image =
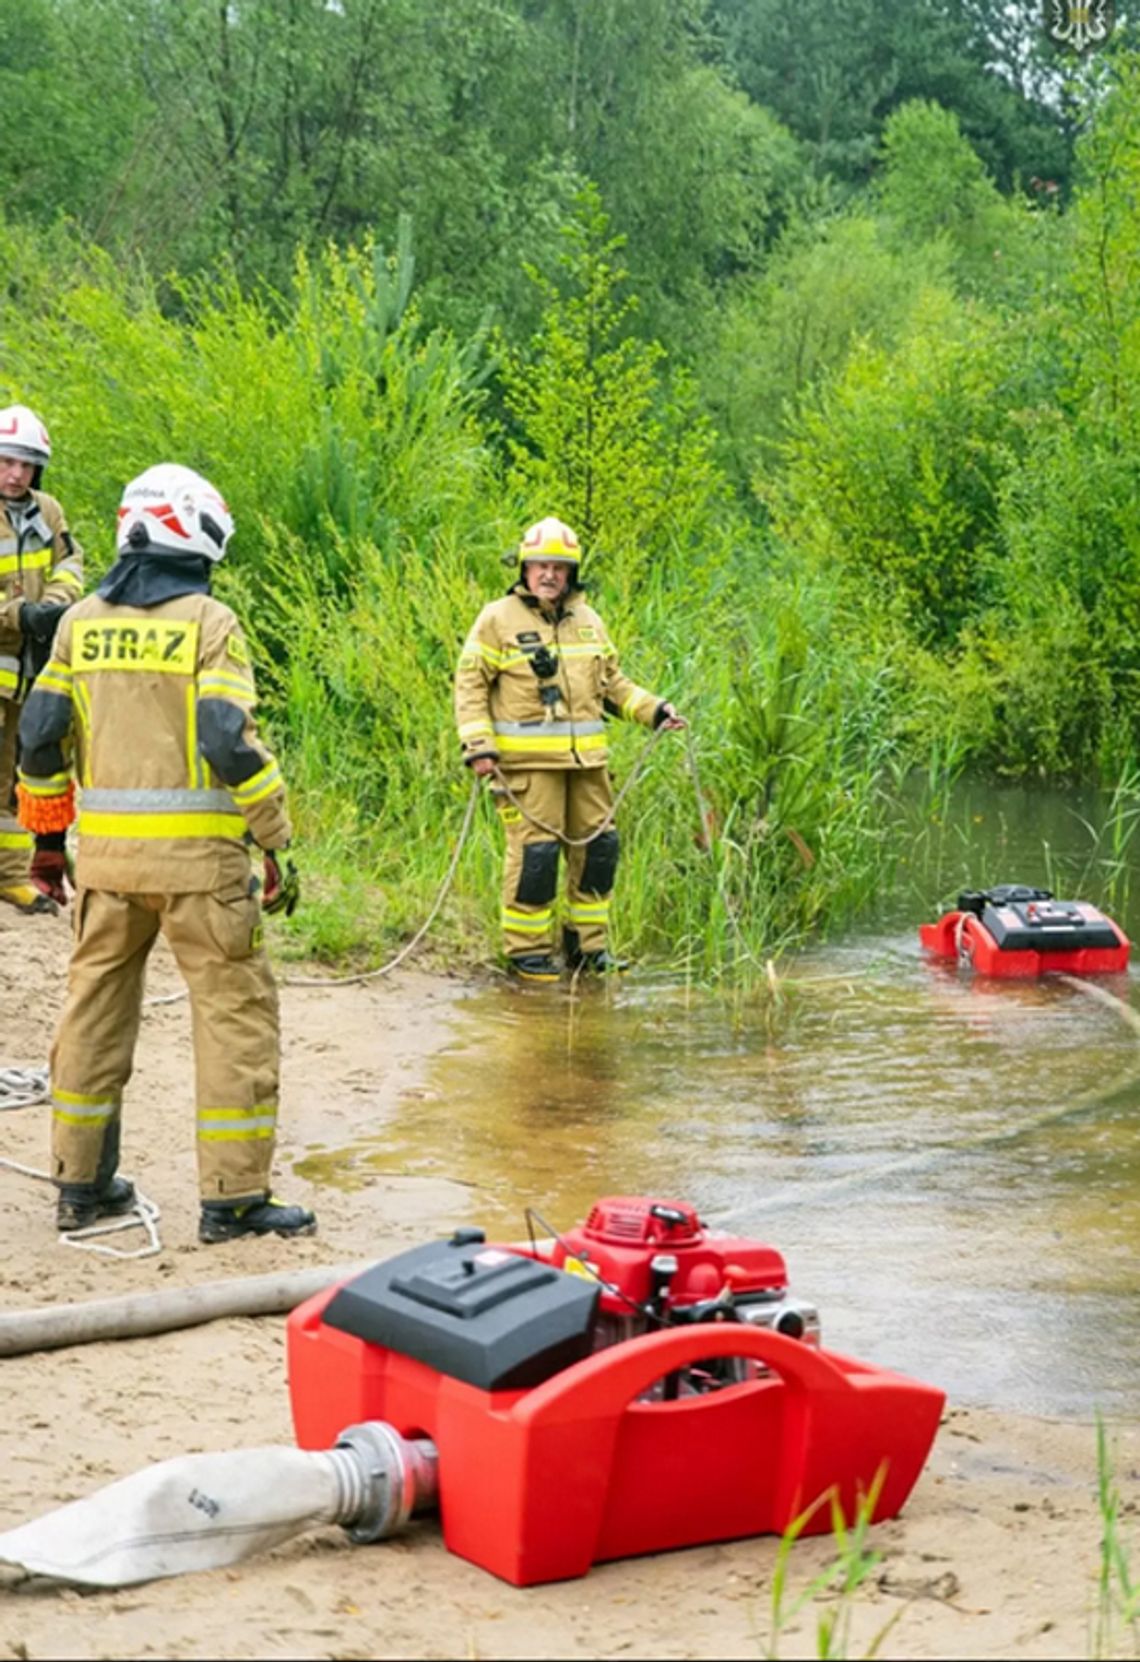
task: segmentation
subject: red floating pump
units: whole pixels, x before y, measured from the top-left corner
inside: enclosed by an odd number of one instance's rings
[[[443,1533],[448,1548],[517,1586],[583,1575],[594,1562],[705,1542],[782,1531],[822,1497],[834,1495],[848,1520],[879,1478],[873,1521],[894,1517],[906,1500],[928,1454],[945,1398],[937,1389],[820,1349],[817,1311],[789,1295],[783,1256],[763,1243],[708,1231],[685,1202],[613,1196],[597,1202],[585,1224],[549,1241],[494,1246],[475,1228],[402,1254],[301,1305],[288,1320],[288,1364],[295,1429],[301,1447],[327,1449],[347,1426],[370,1420],[387,1421],[402,1437],[429,1438],[437,1450]],[[830,1506],[814,1511],[805,1533],[831,1528]]]
[[[1127,969],[1131,943],[1115,923],[1088,902],[1056,900],[1049,890],[1020,885],[1002,885],[988,890],[963,892],[959,897],[958,909],[944,915],[937,923],[920,925],[920,940],[924,948],[936,956],[966,962],[985,976],[1008,978],[1028,977],[1053,972],[1086,975],[1118,973]]]

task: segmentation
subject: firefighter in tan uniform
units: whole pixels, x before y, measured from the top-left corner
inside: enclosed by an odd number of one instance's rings
[[[291,840],[282,777],[254,724],[255,689],[248,654],[236,617],[209,593],[210,575],[233,531],[222,497],[187,468],[164,463],[127,486],[119,513],[117,562],[96,592],[67,613],[21,718],[20,813],[34,825],[42,808],[73,789],[63,746],[72,734],[79,796],[75,934],[67,1001],[51,1056],[52,1162],[61,1231],[131,1210],[134,1186],[117,1175],[121,1104],[138,1033],[146,959],[161,929],[190,989],[194,1041],[202,1240],[209,1243],[251,1234],[307,1235],[316,1227],[313,1213],[272,1199],[270,1177],[277,1114],[279,1049],[277,993],[262,943],[261,913],[251,872],[249,841],[265,850],[265,906],[291,910],[297,895],[292,865],[275,857]]]
[[[497,803],[507,838],[500,921],[511,971],[528,980],[557,980],[554,915],[561,839],[587,838],[604,824],[612,806],[604,721],[607,713],[653,728],[686,726],[671,705],[625,678],[601,618],[584,601],[578,581],[579,543],[572,529],[553,517],[530,527],[519,546],[519,577],[506,596],[483,608],[461,652],[455,687],[456,719],[465,762],[481,775],[500,773],[520,807],[500,790]],[[618,832],[611,825],[583,847],[567,846],[568,905],[562,943],[568,969],[602,972],[623,967],[606,950],[607,924],[619,850]]]
[[[69,821],[64,810],[58,822],[44,826],[34,839],[16,818],[17,733],[21,704],[48,649],[60,615],[82,592],[82,552],[71,536],[60,503],[37,487],[51,455],[50,438],[38,417],[24,405],[0,409],[0,898],[24,912],[56,912],[56,902],[66,902],[64,835]]]

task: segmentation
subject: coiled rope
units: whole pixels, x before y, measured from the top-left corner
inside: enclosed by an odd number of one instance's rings
[[[161,1214],[159,1207],[136,1187],[135,1206],[117,1218],[103,1220],[79,1230],[60,1233],[59,1239],[62,1245],[120,1259],[138,1259],[156,1255],[163,1249],[157,1226]],[[46,1068],[0,1068],[0,1110],[28,1108],[50,1100],[49,1074]],[[142,1247],[128,1250],[101,1243],[101,1237],[142,1226],[148,1238]],[[0,1167],[41,1182],[52,1184],[51,1174],[9,1158],[0,1158]]]

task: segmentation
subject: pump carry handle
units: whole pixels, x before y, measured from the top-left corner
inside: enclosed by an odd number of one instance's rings
[[[755,1360],[774,1370],[793,1391],[852,1392],[855,1388],[850,1377],[823,1353],[799,1341],[740,1323],[711,1322],[643,1336],[598,1352],[560,1372],[527,1393],[511,1410],[512,1417],[527,1424],[555,1416],[580,1394],[588,1394],[592,1409],[600,1414],[619,1413],[656,1380],[687,1365],[716,1357],[742,1357]]]

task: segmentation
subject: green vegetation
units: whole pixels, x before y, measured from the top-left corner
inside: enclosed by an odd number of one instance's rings
[[[379,960],[422,919],[442,877],[467,793],[450,724],[450,675],[459,643],[479,605],[508,581],[502,559],[531,518],[557,511],[584,534],[589,585],[633,675],[685,710],[716,835],[706,847],[681,740],[660,743],[626,811],[618,928],[626,945],[708,976],[764,960],[790,936],[851,918],[890,871],[900,782],[917,769],[937,795],[963,766],[1029,778],[1095,779],[1116,792],[1090,898],[1126,890],[1140,739],[1140,68],[1126,7],[1111,51],[1068,78],[1036,28],[990,0],[776,4],[776,0],[455,0],[430,8],[405,0],[255,0],[237,9],[194,0],[28,0],[0,45],[0,392],[41,409],[58,445],[50,478],[99,570],[123,481],[163,456],[196,465],[225,489],[240,529],[221,581],[254,635],[267,714],[289,771],[313,903],[291,928],[290,949]],[[494,933],[498,829],[483,808],[435,940],[469,954]],[[621,731],[615,771],[626,776],[644,736]]]
[[[805,1606],[814,1603],[824,1604],[816,1619],[815,1656],[829,1661],[850,1656],[852,1619],[859,1591],[882,1563],[882,1552],[868,1547],[868,1534],[887,1471],[881,1466],[867,1494],[860,1496],[852,1521],[846,1520],[838,1495],[831,1490],[789,1524],[780,1541],[772,1577],[770,1625],[764,1656],[778,1659],[782,1637]],[[832,1541],[837,1556],[794,1597],[790,1596],[791,1551],[812,1518],[826,1504],[830,1509]],[[904,1612],[902,1606],[881,1627],[862,1654],[867,1659],[875,1657]]]
[[[1121,1529],[1121,1515],[1125,1508],[1116,1478],[1108,1436],[1103,1420],[1097,1415],[1097,1491],[1102,1525],[1096,1618],[1091,1653],[1096,1658],[1110,1658],[1122,1653],[1121,1646],[1126,1647],[1125,1654],[1135,1655],[1140,1647],[1140,1587],[1134,1577],[1129,1550]]]

